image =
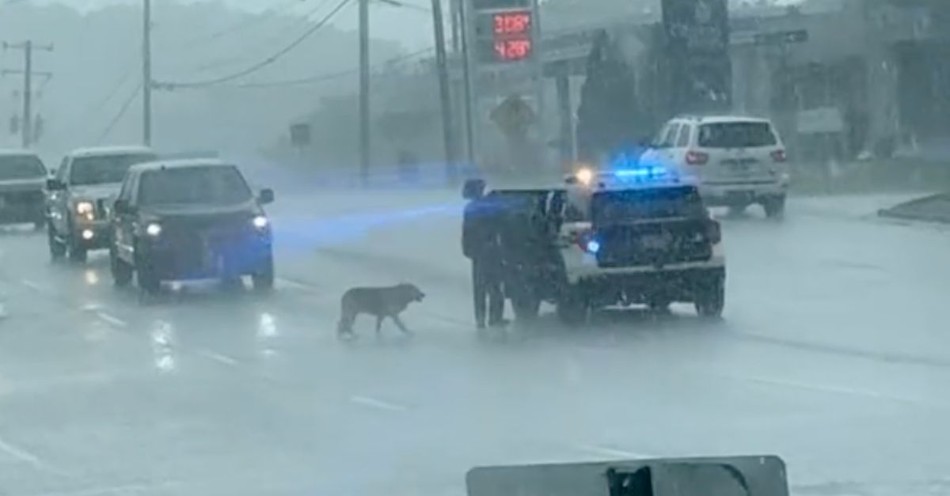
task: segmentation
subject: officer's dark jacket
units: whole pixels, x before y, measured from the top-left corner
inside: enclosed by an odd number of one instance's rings
[[[490,257],[496,258],[500,256],[499,233],[500,224],[503,213],[499,199],[490,194],[471,201],[467,204],[464,211],[462,235],[462,246],[463,254],[470,259]]]

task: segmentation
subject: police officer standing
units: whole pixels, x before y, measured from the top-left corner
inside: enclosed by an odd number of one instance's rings
[[[485,196],[485,182],[481,180],[471,180],[466,182],[463,195],[469,201],[464,210],[462,241],[463,254],[472,261],[472,276],[474,299],[474,310],[477,327],[484,330],[486,323],[486,302],[488,326],[495,327],[504,325],[504,298],[502,290],[503,270],[499,227],[501,210],[497,201],[491,195]]]

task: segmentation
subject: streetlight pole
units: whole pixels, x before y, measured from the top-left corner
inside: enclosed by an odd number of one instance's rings
[[[143,0],[143,55],[142,60],[143,64],[142,69],[143,105],[143,143],[147,146],[151,146],[152,140],[152,106],[151,102],[152,80],[151,37],[151,0]]]
[[[441,115],[445,155],[446,181],[450,184],[454,184],[456,177],[456,158],[453,128],[454,124],[451,112],[451,99],[445,45],[444,29],[441,0],[432,0],[433,27],[436,52],[436,59],[441,105]]]
[[[359,116],[360,122],[359,126],[360,168],[360,177],[364,186],[368,183],[371,157],[370,148],[370,97],[369,93],[370,89],[369,48],[369,14],[368,9],[369,0],[359,0]]]

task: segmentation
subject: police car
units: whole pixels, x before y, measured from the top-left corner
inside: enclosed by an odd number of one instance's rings
[[[660,310],[675,302],[693,303],[698,313],[705,317],[721,317],[725,302],[725,259],[719,222],[711,218],[700,194],[698,185],[672,171],[656,166],[612,169],[599,171],[584,168],[568,179],[563,218],[559,231],[558,245],[566,281],[557,303],[558,316],[568,324],[585,321],[591,309],[605,306],[643,304]]]

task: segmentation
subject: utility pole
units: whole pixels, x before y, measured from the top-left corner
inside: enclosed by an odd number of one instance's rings
[[[432,8],[438,77],[441,103],[441,115],[445,155],[446,179],[447,183],[454,184],[456,177],[456,156],[454,143],[453,122],[451,110],[451,97],[449,87],[449,79],[446,54],[443,18],[441,4],[441,0],[432,0]]]
[[[151,94],[153,85],[152,72],[151,47],[151,0],[143,0],[143,35],[142,78],[143,100],[143,144],[147,146],[151,146],[152,140],[152,115]]]
[[[23,149],[31,146],[33,142],[32,96],[33,78],[34,75],[41,75],[47,77],[52,77],[51,73],[34,71],[32,62],[33,50],[40,50],[50,52],[54,49],[52,45],[35,45],[32,40],[28,40],[21,43],[11,44],[4,42],[3,46],[4,50],[11,49],[16,49],[23,50],[24,54],[24,70],[3,70],[2,75],[13,74],[22,74],[24,77],[22,121],[21,129]]]
[[[461,27],[461,46],[463,65],[464,116],[465,142],[465,155],[468,167],[473,167],[475,163],[475,117],[473,113],[474,99],[474,70],[472,56],[473,50],[473,23],[469,22],[470,14],[470,0],[459,0],[459,23]]]
[[[369,37],[369,13],[368,9],[369,0],[359,0],[359,70],[360,74],[359,87],[359,103],[360,135],[359,139],[360,153],[360,175],[363,185],[367,185],[369,180],[369,170],[371,158],[370,145],[370,96]]]

